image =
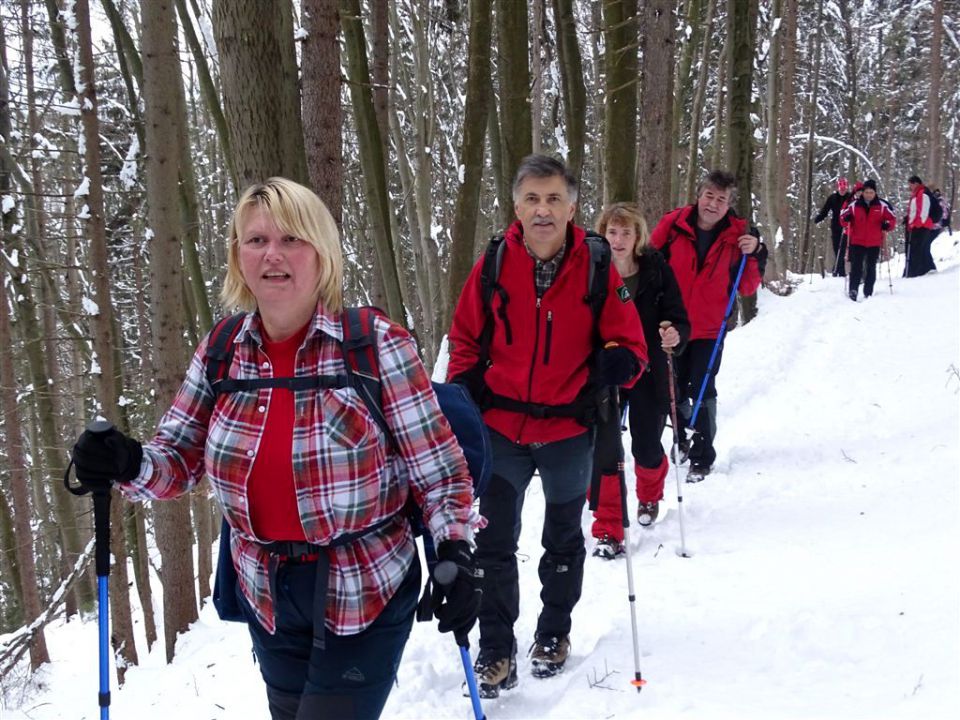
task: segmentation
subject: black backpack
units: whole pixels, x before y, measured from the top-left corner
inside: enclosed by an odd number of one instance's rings
[[[593,427],[599,413],[604,413],[609,401],[608,389],[599,387],[594,381],[592,369],[589,380],[573,402],[560,405],[550,405],[526,402],[493,393],[483,378],[489,363],[489,351],[494,331],[493,296],[498,295],[501,300],[497,315],[503,323],[506,342],[509,346],[513,342],[512,330],[506,312],[510,294],[498,283],[507,243],[503,235],[491,238],[484,253],[480,276],[483,307],[486,319],[478,341],[479,351],[476,365],[455,380],[466,385],[481,410],[496,408],[524,414],[537,418],[567,417],[575,419],[586,427]],[[588,230],[585,239],[590,255],[586,293],[582,299],[590,306],[594,319],[594,355],[600,348],[599,319],[607,298],[611,258],[610,246],[606,239]]]
[[[343,341],[342,348],[347,371],[346,375],[285,378],[234,379],[229,377],[236,339],[245,317],[244,313],[233,314],[219,321],[210,332],[205,359],[206,377],[216,396],[227,393],[279,387],[296,391],[351,387],[359,394],[371,416],[383,432],[391,446],[395,446],[395,439],[383,412],[382,387],[373,318],[382,312],[372,307],[346,307],[342,314]],[[462,448],[474,485],[474,496],[479,497],[484,493],[492,473],[492,454],[489,434],[479,410],[464,386],[432,382],[441,409]],[[221,620],[246,621],[237,601],[236,588],[237,578],[230,550],[231,528],[224,517],[221,526],[213,601]],[[405,508],[415,535],[422,535],[428,562],[435,561],[433,542],[422,521],[422,513],[410,494]],[[354,541],[356,536],[352,534],[346,537],[347,542]]]
[[[924,187],[924,192],[929,200],[929,211],[928,216],[931,221],[937,224],[940,223],[943,217],[943,207],[939,199],[928,189]]]

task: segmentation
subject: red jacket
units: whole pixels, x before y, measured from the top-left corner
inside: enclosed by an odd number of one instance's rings
[[[695,227],[696,204],[676,209],[664,215],[651,234],[650,244],[667,256],[678,282],[691,325],[691,339],[715,339],[719,334],[733,284],[742,254],[737,242],[739,237],[750,232],[747,222],[731,212],[721,222],[720,233],[709,249],[702,267],[698,270]],[[749,256],[738,288],[740,295],[753,295],[757,290],[761,281],[766,258],[766,248],[761,244],[754,255]]]
[[[526,402],[555,405],[573,402],[588,379],[590,358],[594,348],[594,314],[586,301],[590,257],[583,228],[569,224],[567,251],[554,282],[538,302],[534,281],[535,262],[524,247],[521,224],[517,221],[505,232],[506,246],[498,282],[507,292],[506,312],[512,335],[512,344],[507,345],[503,320],[497,315],[503,299],[495,292],[491,304],[494,329],[484,381],[493,393]],[[487,317],[483,306],[481,280],[483,257],[475,265],[459,298],[449,335],[450,351],[448,378],[454,378],[473,369],[479,359],[479,339]],[[611,261],[607,297],[596,326],[603,344],[614,342],[631,350],[645,368],[649,358],[638,313]],[[489,409],[483,414],[487,426],[520,444],[563,440],[584,433],[584,427],[573,418],[538,418],[502,409]]]
[[[869,204],[862,198],[855,203],[848,205],[841,214],[840,222],[846,229],[850,244],[865,247],[881,247],[883,243],[883,233],[897,225],[896,218],[888,203],[879,197],[875,197],[873,201]]]
[[[921,183],[911,197],[908,206],[907,226],[909,230],[918,229],[930,229],[934,227],[934,221],[929,217],[930,207],[930,199],[925,192],[925,188]]]

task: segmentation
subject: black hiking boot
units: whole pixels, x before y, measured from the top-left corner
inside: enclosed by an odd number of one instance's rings
[[[566,661],[570,653],[571,646],[568,634],[561,637],[549,636],[542,636],[537,639],[530,650],[532,675],[537,678],[548,678],[563,672]]]
[[[516,641],[509,656],[504,656],[495,650],[487,649],[481,649],[474,666],[474,672],[478,688],[478,693],[481,698],[488,699],[499,697],[500,691],[515,688],[518,682],[516,659]],[[469,698],[469,690],[464,682],[464,696]]]
[[[598,540],[592,553],[593,557],[599,557],[605,560],[613,560],[625,554],[625,548],[624,543],[604,534],[604,536]]]
[[[698,483],[704,480],[707,475],[711,473],[712,467],[708,465],[704,465],[696,463],[692,463],[686,477],[686,483]]]
[[[637,518],[638,524],[644,527],[649,527],[656,521],[659,511],[659,501],[654,501],[649,503],[639,503],[638,508],[638,513]]]
[[[681,438],[676,445],[671,447],[670,453],[670,457],[673,462],[678,465],[683,464],[688,458],[690,450],[690,441],[685,438]]]

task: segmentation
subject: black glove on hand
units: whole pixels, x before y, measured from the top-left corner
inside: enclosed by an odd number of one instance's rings
[[[638,367],[636,356],[627,348],[620,346],[603,348],[599,354],[597,360],[597,370],[600,383],[605,386],[618,386],[627,382],[636,374]]]
[[[433,601],[433,612],[439,621],[438,628],[441,632],[454,631],[457,636],[466,636],[475,623],[480,606],[482,592],[481,587],[482,571],[477,567],[475,558],[467,542],[462,540],[447,540],[440,543],[436,550],[439,561],[451,561],[458,567],[454,581],[446,585],[436,584],[440,591],[435,594]]]
[[[71,452],[77,479],[83,487],[91,491],[109,489],[113,482],[129,482],[138,476],[142,458],[142,445],[137,441],[130,438],[112,427],[109,431],[96,433],[86,429],[78,439]]]

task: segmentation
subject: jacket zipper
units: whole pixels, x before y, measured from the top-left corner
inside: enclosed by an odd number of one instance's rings
[[[528,379],[527,403],[532,403],[532,388],[534,371],[539,348],[539,328],[541,304],[541,298],[538,296],[536,300],[535,340],[532,359]],[[524,414],[517,436],[516,442],[519,444],[527,421],[528,415]]]
[[[545,336],[545,346],[543,363],[546,365],[549,364],[550,352],[551,348],[552,328],[553,317],[552,316],[552,310],[548,310],[547,312]]]

